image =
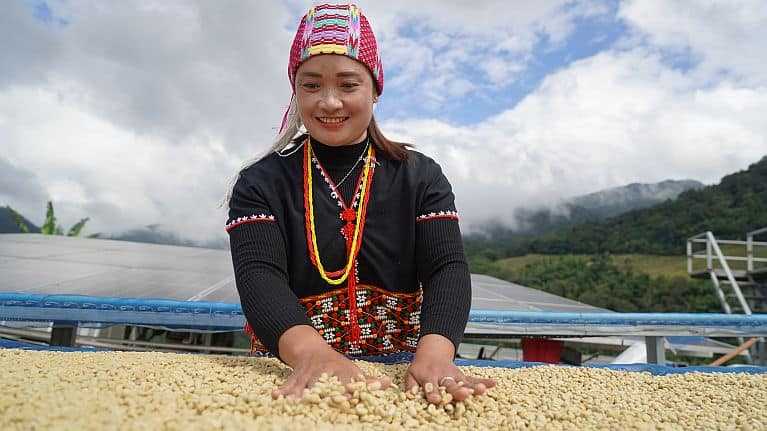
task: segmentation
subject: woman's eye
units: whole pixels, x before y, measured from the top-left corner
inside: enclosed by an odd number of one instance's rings
[[[301,86],[304,88],[308,90],[312,90],[317,89],[319,88],[319,84],[315,83],[305,83]]]
[[[353,89],[359,86],[359,84],[358,83],[350,82],[346,82],[348,83],[344,83],[340,86],[345,89]]]

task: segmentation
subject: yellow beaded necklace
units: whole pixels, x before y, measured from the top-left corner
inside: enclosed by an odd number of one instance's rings
[[[339,278],[332,278],[325,269],[321,261],[318,249],[314,213],[311,163],[312,153],[311,145],[307,138],[305,145],[304,170],[305,186],[305,202],[307,209],[308,227],[307,225],[310,247],[310,257],[318,269],[321,278],[331,285],[339,285],[346,281],[351,273],[357,253],[361,245],[361,233],[369,189],[368,185],[372,175],[371,162],[374,152],[372,145],[368,147],[366,162],[363,167],[362,182],[360,189],[360,195],[356,212],[354,232],[347,262]]]

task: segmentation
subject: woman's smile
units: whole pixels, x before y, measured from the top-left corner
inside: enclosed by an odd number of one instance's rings
[[[344,126],[345,122],[350,117],[315,117],[320,124],[326,129],[335,130],[339,129]]]

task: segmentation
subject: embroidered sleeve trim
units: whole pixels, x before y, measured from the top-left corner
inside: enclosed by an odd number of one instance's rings
[[[425,214],[416,217],[416,222],[428,221],[438,219],[444,219],[459,220],[458,212],[454,211],[446,210],[447,211],[432,212]]]
[[[263,213],[261,214],[256,214],[244,217],[240,217],[231,221],[227,224],[225,228],[227,232],[229,232],[236,227],[243,224],[263,222],[275,222],[276,218],[272,215],[268,215]]]

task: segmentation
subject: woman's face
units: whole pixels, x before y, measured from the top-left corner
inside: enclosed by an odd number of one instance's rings
[[[368,126],[372,118],[374,97],[375,93],[372,78],[366,66],[346,56],[329,54],[311,57],[300,66],[296,75],[296,95],[300,116],[310,135],[326,145],[339,146],[356,143],[366,138]]]

